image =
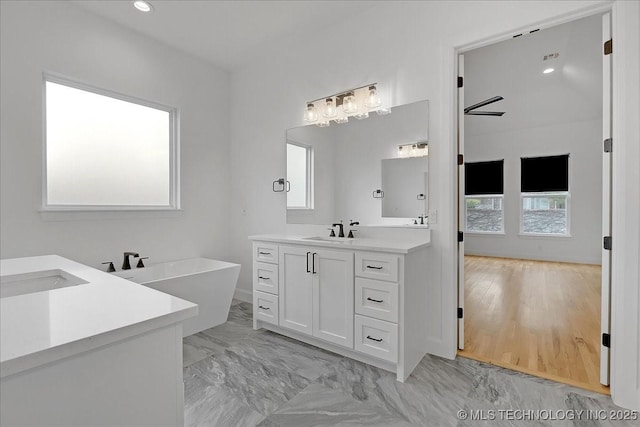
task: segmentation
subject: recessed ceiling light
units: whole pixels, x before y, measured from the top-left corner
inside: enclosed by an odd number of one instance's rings
[[[552,73],[554,70],[554,68],[548,68],[544,70],[543,73],[546,74]]]
[[[142,0],[137,0],[133,2],[134,7],[140,11],[145,12],[152,12],[153,8],[151,4],[146,1]]]

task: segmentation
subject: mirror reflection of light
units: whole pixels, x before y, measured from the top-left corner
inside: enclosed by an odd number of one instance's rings
[[[554,68],[548,68],[544,70],[543,73],[545,74],[549,74],[553,72],[554,72]]]

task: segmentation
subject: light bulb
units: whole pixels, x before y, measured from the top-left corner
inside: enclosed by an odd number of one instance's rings
[[[543,73],[546,74],[552,73],[554,70],[554,68],[548,68],[544,70]]]
[[[365,102],[365,105],[370,108],[375,108],[380,106],[381,102],[380,98],[377,93],[376,87],[373,85],[369,87],[369,93]]]
[[[149,2],[142,0],[137,0],[133,2],[134,7],[140,11],[145,12],[150,12],[154,9],[153,8]]]
[[[306,109],[305,107],[304,116],[304,120],[307,122],[313,122],[317,121],[318,117],[317,111],[316,110],[314,104],[310,103],[308,103]]]
[[[326,101],[326,105],[324,113],[324,117],[328,118],[332,118],[336,116],[337,112],[335,105],[332,98],[327,98]]]
[[[349,92],[343,99],[343,110],[345,114],[352,114],[357,112],[357,105],[355,97],[353,93],[354,92]]]

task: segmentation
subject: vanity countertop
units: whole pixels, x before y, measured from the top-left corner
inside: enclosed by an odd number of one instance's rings
[[[48,363],[81,353],[143,333],[180,322],[197,314],[198,308],[195,304],[126,280],[56,255],[0,260],[0,275],[7,276],[51,270],[61,270],[83,280],[86,284],[65,287],[52,290],[0,298],[0,373],[2,378]]]
[[[265,234],[261,235],[248,236],[250,240],[255,241],[316,246],[338,249],[357,250],[405,254],[431,245],[429,238],[421,240],[389,239],[385,239],[365,237],[357,237],[352,239],[346,238],[332,238],[320,236],[306,236],[282,234]]]

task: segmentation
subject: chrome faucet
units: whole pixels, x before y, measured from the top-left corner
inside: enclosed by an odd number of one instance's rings
[[[341,221],[340,223],[338,223],[332,224],[332,227],[334,227],[338,226],[339,228],[339,232],[338,237],[342,237],[343,238],[345,237],[344,232],[344,226]]]
[[[131,269],[130,261],[129,260],[129,256],[139,257],[139,254],[134,252],[124,252],[124,259],[123,261],[122,270],[127,270]]]

